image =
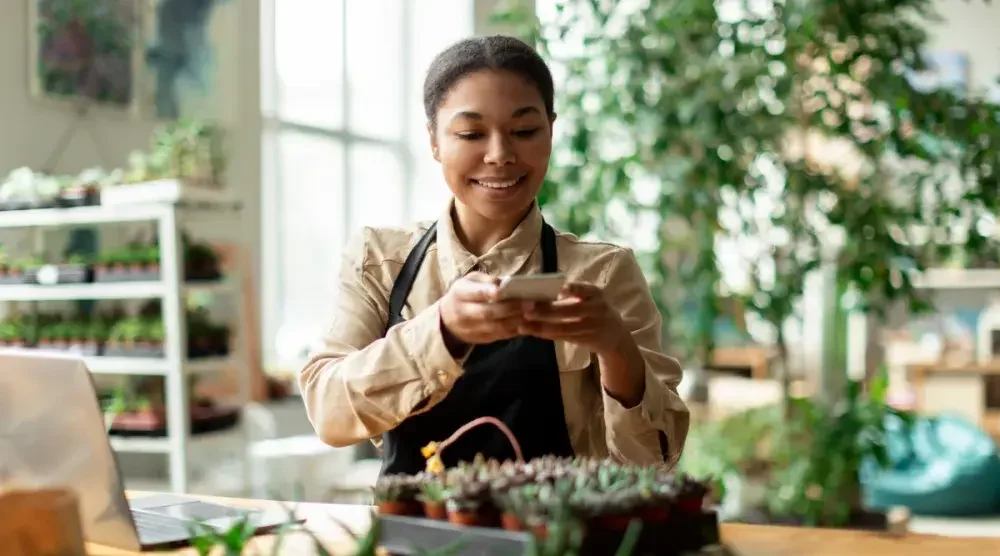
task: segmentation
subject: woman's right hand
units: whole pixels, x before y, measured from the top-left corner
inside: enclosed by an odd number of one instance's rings
[[[461,346],[454,346],[450,339],[466,345],[484,344],[516,337],[520,325],[524,322],[525,302],[515,301],[498,301],[499,280],[482,272],[472,272],[456,281],[442,299],[441,308],[442,329],[450,351]]]

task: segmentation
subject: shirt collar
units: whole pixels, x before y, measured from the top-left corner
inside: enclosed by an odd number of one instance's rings
[[[448,285],[466,274],[478,264],[479,270],[494,276],[501,276],[515,274],[526,264],[534,251],[539,246],[543,222],[543,217],[536,201],[532,206],[528,214],[508,237],[500,241],[481,257],[477,257],[468,251],[459,240],[454,225],[452,214],[455,199],[451,198],[437,222],[438,260],[441,272]]]

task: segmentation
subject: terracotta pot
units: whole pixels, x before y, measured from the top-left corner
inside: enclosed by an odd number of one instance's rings
[[[594,517],[591,521],[591,525],[596,529],[607,531],[625,531],[634,517],[629,515],[605,515]]]
[[[703,497],[687,497],[685,498],[679,498],[675,503],[676,508],[682,513],[688,515],[697,515],[702,513],[703,507]]]
[[[464,526],[484,526],[481,516],[477,512],[471,511],[449,511],[447,514],[448,521],[453,524]]]
[[[508,512],[504,512],[501,516],[501,524],[503,529],[511,531],[524,531],[526,527],[522,520],[512,513]]]
[[[429,519],[436,520],[446,520],[448,516],[444,502],[425,502],[422,503],[424,516]]]
[[[670,510],[669,506],[652,506],[641,509],[638,516],[642,520],[644,524],[658,524],[666,522],[669,518]]]
[[[408,501],[398,501],[386,501],[378,503],[377,507],[380,514],[406,516],[415,514],[414,507],[412,503]]]

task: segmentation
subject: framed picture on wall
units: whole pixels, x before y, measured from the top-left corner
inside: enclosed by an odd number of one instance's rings
[[[84,104],[131,115],[137,114],[139,103],[138,88],[141,54],[139,37],[142,5],[136,0],[28,0],[29,76],[30,93],[36,98],[74,105]]]

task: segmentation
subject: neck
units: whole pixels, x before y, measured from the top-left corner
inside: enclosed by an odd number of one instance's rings
[[[524,211],[509,218],[501,219],[489,219],[475,212],[456,200],[453,207],[452,216],[456,235],[466,249],[472,254],[478,257],[487,252],[498,243],[510,236],[517,227],[533,209],[533,203]]]

